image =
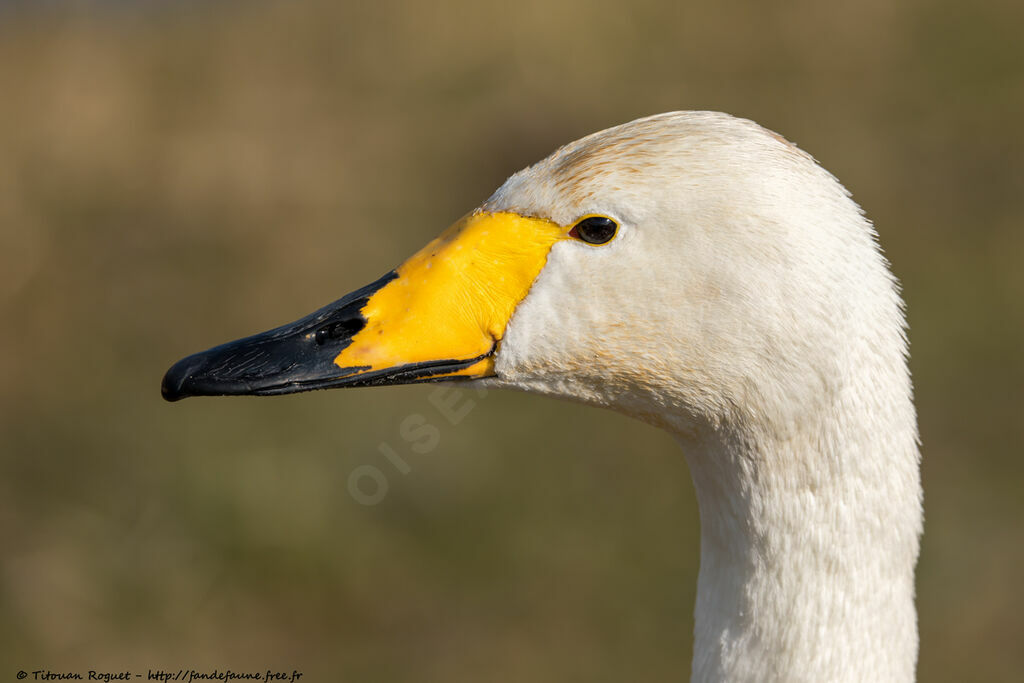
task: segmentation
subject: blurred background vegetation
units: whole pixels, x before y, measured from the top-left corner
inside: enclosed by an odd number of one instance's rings
[[[875,222],[908,302],[928,519],[918,577],[923,681],[1019,681],[1023,670],[1024,356],[1024,134],[1024,5],[1017,0],[865,2],[549,2],[92,2],[0,2],[0,301],[0,676],[19,669],[164,668],[301,669],[309,681],[681,681],[689,668],[698,543],[697,511],[685,462],[668,436],[619,416],[536,397],[490,392],[457,427],[442,419],[425,387],[330,392],[271,399],[161,401],[157,386],[166,367],[187,353],[296,318],[389,270],[497,187],[508,174],[582,134],[661,110],[708,108],[753,118],[806,148],[847,185]],[[390,489],[380,505],[360,506],[347,491],[349,474],[366,463],[386,473]],[[429,455],[413,454],[398,433],[403,418],[418,413],[440,429],[441,445]],[[412,469],[400,475],[378,449],[383,442],[398,451]]]

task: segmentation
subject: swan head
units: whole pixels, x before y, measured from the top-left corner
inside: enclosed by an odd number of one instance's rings
[[[294,323],[186,358],[168,372],[162,389],[169,400],[197,394],[285,393],[327,387],[470,379],[607,406],[681,432],[731,424],[785,432],[843,390],[850,358],[867,339],[900,368],[904,348],[900,303],[870,226],[840,184],[797,147],[751,122],[711,112],[675,112],[638,120],[571,142],[540,162],[513,175],[490,198],[391,274]]]
[[[610,408],[667,428],[686,446],[701,512],[701,566],[696,610],[694,680],[912,680],[917,646],[912,580],[922,522],[915,420],[907,368],[902,305],[870,224],[839,182],[792,144],[749,121],[709,112],[677,112],[638,120],[579,139],[512,177],[485,202],[389,274],[293,323],[187,357],[168,370],[161,390],[170,401],[194,395],[279,394],[323,388],[459,380],[548,394]]]
[[[883,357],[882,366],[902,368],[904,349],[902,312],[894,283],[879,252],[871,226],[839,182],[791,143],[751,122],[716,113],[692,112],[654,116],[604,131],[565,146],[541,162],[512,176],[484,205],[485,210],[541,217],[560,225],[574,225],[585,216],[608,216],[619,226],[615,238],[600,246],[573,239],[554,243],[543,269],[512,317],[495,360],[496,383],[604,405],[683,432],[728,425],[787,433],[829,404],[850,383],[849,366],[870,342]]]

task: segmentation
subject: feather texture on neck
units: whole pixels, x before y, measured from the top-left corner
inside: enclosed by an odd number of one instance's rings
[[[484,204],[484,210],[513,211],[567,224],[587,213],[613,216],[622,226],[616,240],[600,249],[572,242],[555,244],[541,273],[513,315],[494,363],[498,376],[487,383],[582,401],[632,415],[673,432],[686,452],[699,499],[702,534],[693,671],[695,681],[911,681],[918,651],[912,580],[922,522],[916,423],[907,368],[902,304],[870,224],[839,182],[795,146],[750,122],[711,112],[658,115],[584,138],[514,176]]]

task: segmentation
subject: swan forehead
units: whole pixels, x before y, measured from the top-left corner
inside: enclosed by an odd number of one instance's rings
[[[810,158],[782,138],[758,126],[756,123],[713,112],[671,112],[634,121],[589,135],[559,148],[547,158],[513,175],[482,206],[489,211],[506,211],[547,218],[557,223],[566,224],[587,213],[608,213],[634,225],[658,214],[662,202],[670,196],[677,196],[680,189],[700,183],[701,179],[723,174],[723,160],[734,171],[758,157],[749,152],[757,147],[776,158],[791,156],[805,164]],[[670,187],[677,189],[675,195],[666,192]]]

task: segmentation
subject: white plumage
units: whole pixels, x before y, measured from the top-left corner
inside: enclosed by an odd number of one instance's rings
[[[796,146],[748,121],[710,112],[682,112],[649,117],[585,137],[511,177],[484,205],[385,277],[293,323],[190,356],[170,368],[161,389],[169,401],[197,395],[290,393],[320,388],[459,379],[562,397],[624,412],[670,431],[684,448],[696,488],[702,531],[693,681],[912,681],[918,642],[913,581],[922,523],[919,457],[901,300],[869,223],[841,185]],[[595,222],[618,230],[588,237],[577,231]]]
[[[669,430],[681,444],[691,469],[700,507],[702,540],[696,618],[693,681],[909,681],[914,678],[917,644],[913,578],[922,524],[919,458],[901,300],[869,223],[838,181],[792,144],[751,122],[716,113],[690,112],[653,116],[585,137],[511,177],[482,207],[489,211],[512,211],[565,224],[584,214],[604,214],[620,221],[619,236],[601,249],[574,240],[555,243],[545,266],[510,321],[487,384],[564,397],[618,410]]]

